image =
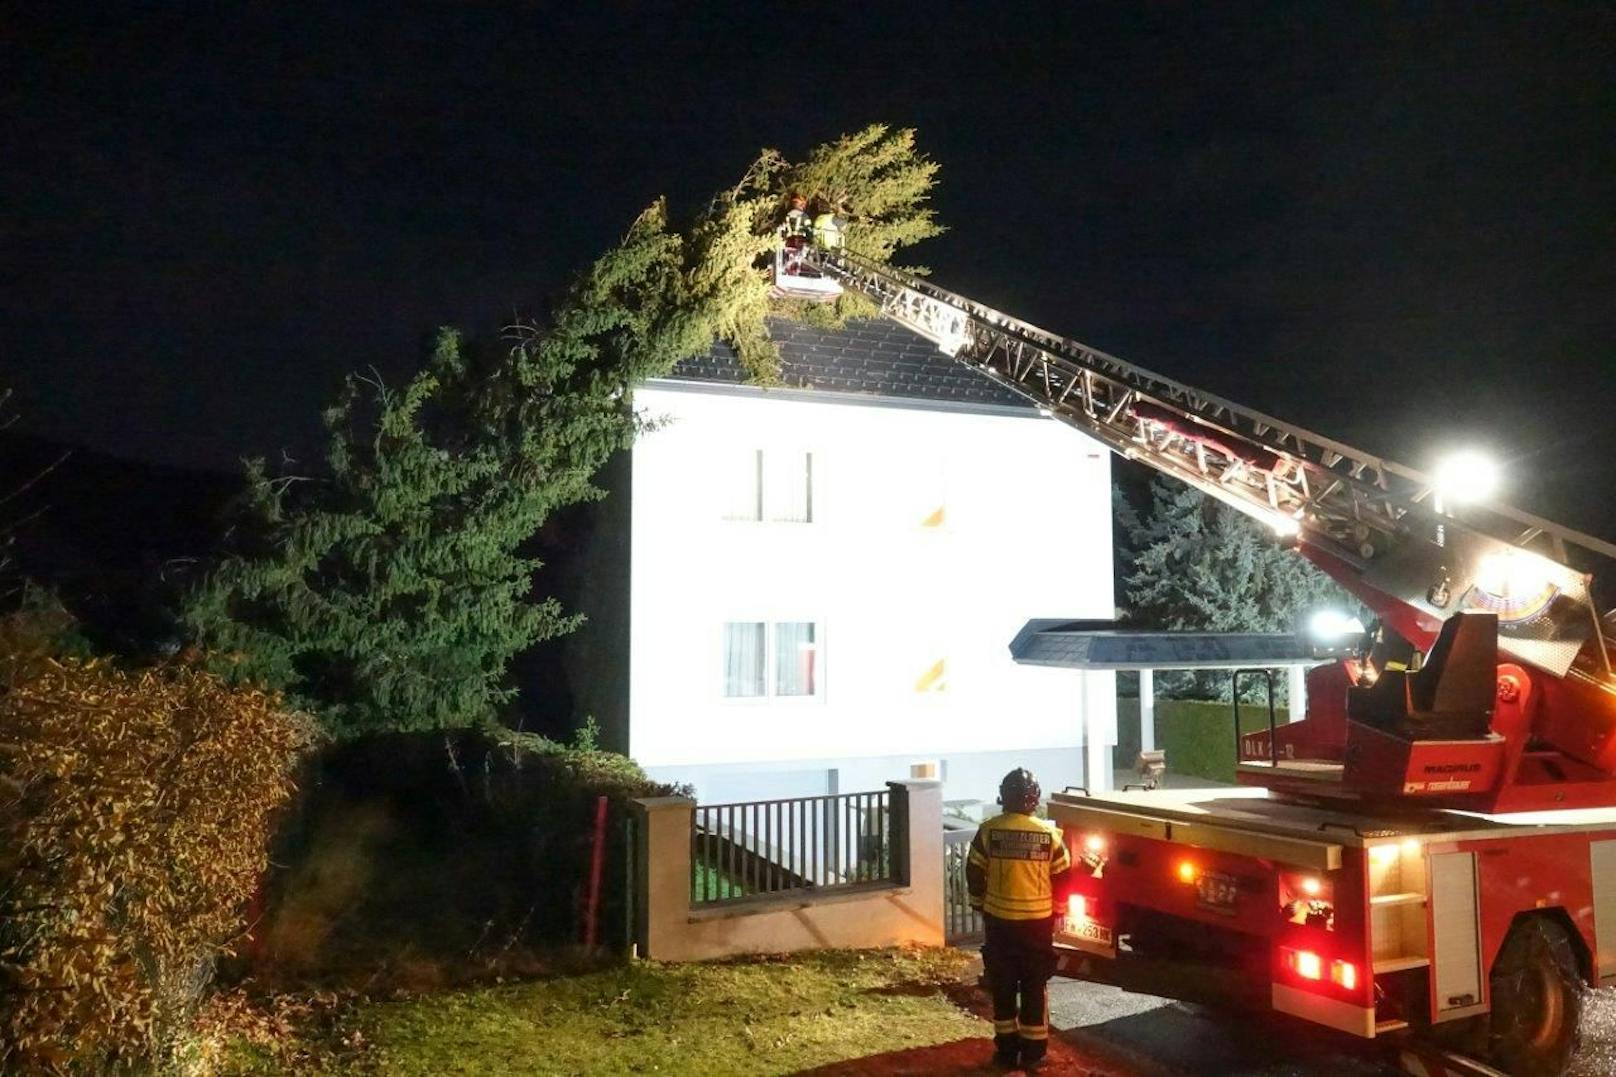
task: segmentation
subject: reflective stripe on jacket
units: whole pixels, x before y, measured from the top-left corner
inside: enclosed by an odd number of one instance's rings
[[[982,823],[971,844],[967,860],[967,881],[972,905],[987,914],[1005,920],[1029,920],[1053,916],[1056,882],[1070,869],[1070,856],[1058,826],[1025,813],[1008,812]]]

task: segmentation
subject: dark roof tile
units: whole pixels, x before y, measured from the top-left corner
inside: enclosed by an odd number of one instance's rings
[[[794,387],[905,398],[950,400],[959,402],[1031,408],[1030,402],[979,373],[938,352],[929,341],[894,323],[879,319],[851,322],[842,330],[822,330],[781,319],[769,319],[769,330],[782,351],[781,384]],[[746,382],[748,375],[731,348],[719,343],[708,354],[679,363],[670,375],[676,379],[736,384]]]

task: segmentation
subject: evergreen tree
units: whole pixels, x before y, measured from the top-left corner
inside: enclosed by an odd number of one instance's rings
[[[680,240],[667,231],[660,203],[643,214],[622,243],[580,279],[545,330],[527,326],[509,352],[479,358],[451,331],[441,333],[428,366],[396,393],[374,380],[349,379],[346,392],[324,416],[329,433],[325,474],[305,482],[269,474],[260,460],[248,466],[249,492],[236,531],[242,542],[196,590],[185,613],[188,625],[227,676],[283,690],[339,737],[379,731],[462,728],[489,722],[513,692],[503,678],[511,657],[533,644],[571,629],[579,621],[553,601],[530,598],[537,562],[520,551],[557,507],[602,496],[590,479],[612,452],[631,443],[636,428],[627,388],[709,340],[679,304]]]
[[[555,509],[604,496],[592,478],[613,452],[630,446],[641,424],[632,407],[633,388],[725,338],[734,344],[757,381],[773,380],[779,360],[763,319],[770,313],[767,262],[788,175],[832,189],[852,204],[856,229],[879,257],[937,231],[923,202],[936,168],[914,156],[912,134],[875,127],[817,150],[795,171],[774,151],[765,151],[735,186],[715,196],[682,233],[671,229],[661,200],[641,214],[622,241],[579,278],[546,322],[518,325],[506,350],[471,349],[453,331],[441,331],[429,363],[400,391],[356,377],[325,417],[329,438],[323,470],[301,481],[252,462],[234,549],[214,567],[188,601],[185,622],[222,674],[284,691],[338,736],[384,731],[464,728],[490,722],[514,693],[504,675],[514,655],[579,623],[554,600],[531,597],[538,563],[522,551]]]
[[[827,203],[846,220],[845,243],[849,249],[881,263],[889,263],[900,250],[944,232],[928,202],[939,166],[917,151],[914,131],[875,124],[814,148],[800,164],[789,164],[778,151],[765,150],[754,165],[741,189],[731,193],[745,209],[755,231],[772,235],[793,192]],[[722,329],[720,336],[732,345],[755,383],[770,384],[779,380],[779,353],[767,333],[764,316],[773,314],[828,329],[843,326],[849,318],[875,317],[879,313],[865,297],[848,291],[832,303],[768,300],[768,274],[753,261],[744,287],[738,279],[734,295],[747,297],[735,307],[738,317]],[[733,226],[741,226],[741,214],[727,218]],[[907,267],[909,272],[925,274],[925,267]]]
[[[1300,555],[1281,547],[1258,523],[1187,485],[1158,475],[1150,486],[1150,511],[1138,513],[1119,489],[1115,493],[1121,588],[1129,601],[1132,620],[1157,629],[1227,632],[1290,632],[1302,630],[1308,613],[1326,607],[1364,615],[1357,601]],[[1163,675],[1157,683],[1163,694],[1228,699],[1230,677],[1225,673]]]

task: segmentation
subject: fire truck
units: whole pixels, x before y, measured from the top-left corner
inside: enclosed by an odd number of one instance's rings
[[[1056,930],[1061,974],[1148,993],[1230,1008],[1269,1010],[1397,1047],[1408,1072],[1505,1072],[1523,1077],[1564,1074],[1576,1046],[1585,986],[1616,985],[1616,682],[1607,635],[1616,619],[1598,614],[1591,571],[1616,556],[1616,546],[1492,500],[1475,466],[1426,475],[1152,372],[846,250],[814,251],[808,261],[824,280],[870,299],[882,313],[1121,455],[1179,479],[1265,524],[1362,602],[1384,626],[1378,641],[1307,670],[1305,715],[1282,725],[1269,718],[1244,732],[1236,702],[1237,788],[1183,792],[1161,788],[1055,794],[1047,807],[1074,853],[1074,885]]]

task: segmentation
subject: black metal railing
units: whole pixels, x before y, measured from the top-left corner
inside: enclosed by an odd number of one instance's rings
[[[798,892],[816,892],[895,881],[892,814],[888,790],[702,806],[693,809],[691,837],[691,903],[697,905]]]

